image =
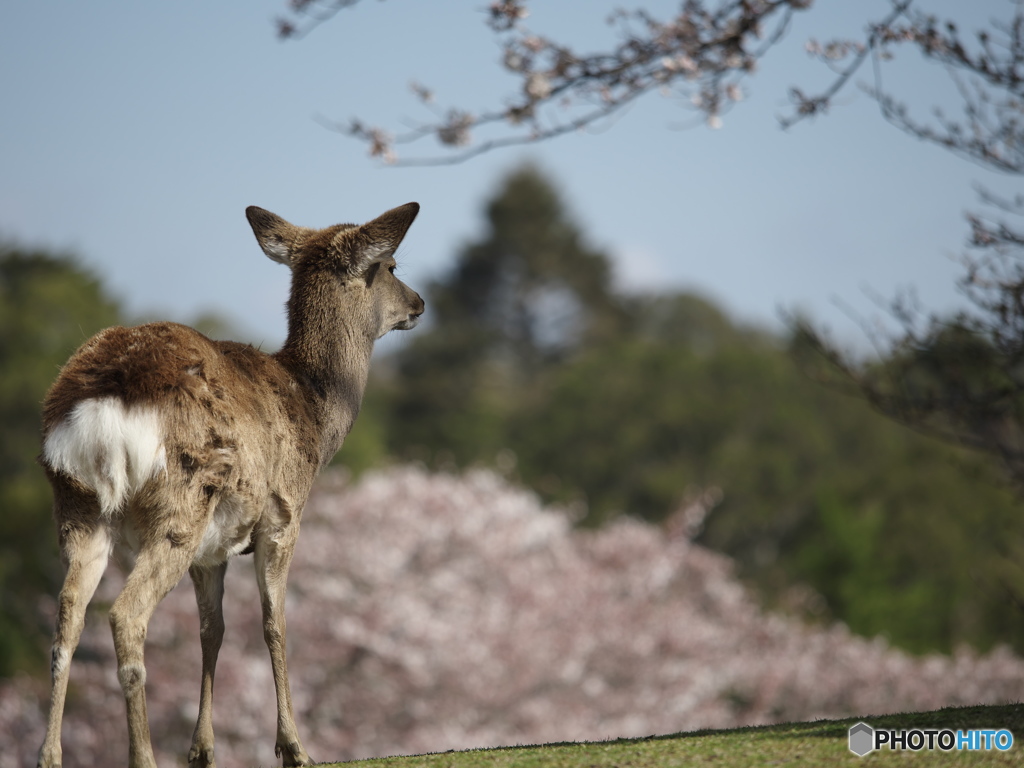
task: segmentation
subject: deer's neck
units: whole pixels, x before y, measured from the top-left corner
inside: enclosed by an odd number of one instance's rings
[[[315,423],[322,463],[328,462],[341,446],[358,414],[367,383],[374,338],[342,311],[343,305],[336,296],[293,296],[289,303],[289,332],[285,343],[275,357],[296,379],[308,404]]]

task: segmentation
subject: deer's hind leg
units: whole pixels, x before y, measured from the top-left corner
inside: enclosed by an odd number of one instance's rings
[[[106,523],[101,517],[94,497],[78,492],[61,478],[52,477],[54,492],[54,514],[58,525],[61,555],[66,568],[66,574],[59,598],[51,662],[52,683],[51,702],[45,738],[39,754],[38,763],[39,768],[59,768],[62,762],[61,729],[72,657],[78,645],[84,626],[86,609],[105,570],[111,549],[111,535]]]
[[[145,694],[146,672],[144,664],[144,646],[149,621],[157,606],[182,578],[195,555],[205,529],[204,512],[198,510],[199,526],[163,509],[151,507],[132,509],[135,529],[143,533],[135,563],[122,590],[110,609],[110,619],[118,665],[118,678],[125,696],[129,735],[129,768],[156,768],[149,728]]]

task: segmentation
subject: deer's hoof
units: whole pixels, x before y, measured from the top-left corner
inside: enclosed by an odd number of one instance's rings
[[[45,744],[40,752],[37,764],[37,768],[61,768],[62,760],[62,752],[60,748],[54,749],[50,748]]]
[[[275,751],[277,755],[282,758],[282,765],[286,768],[290,768],[293,766],[307,766],[313,763],[302,746],[297,740],[286,744],[276,744]]]
[[[216,768],[216,766],[213,747],[192,747],[189,752],[188,757],[188,764],[189,768]]]

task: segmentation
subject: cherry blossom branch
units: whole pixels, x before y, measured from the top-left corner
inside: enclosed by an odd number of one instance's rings
[[[459,162],[499,147],[533,143],[587,128],[625,109],[634,100],[653,91],[683,97],[712,128],[721,124],[721,116],[743,96],[741,81],[756,70],[757,62],[784,36],[793,12],[809,7],[812,0],[731,0],[714,4],[699,0],[686,0],[678,14],[662,21],[643,10],[615,12],[608,21],[620,32],[620,42],[611,50],[582,55],[568,45],[531,32],[523,23],[529,14],[524,0],[497,0],[491,3],[487,24],[500,39],[503,69],[518,79],[520,86],[499,108],[477,112],[454,106],[442,111],[433,106],[433,91],[416,83],[412,90],[437,116],[400,135],[359,119],[343,122],[321,120],[331,128],[366,143],[370,155],[395,164],[431,164]],[[397,146],[418,142],[431,136],[452,153],[443,157],[399,158]],[[334,0],[326,5],[332,14],[355,0]],[[474,133],[481,131],[498,132],[495,138],[477,139]]]
[[[808,52],[837,72],[838,76],[826,90],[820,94],[813,96],[806,95],[797,87],[792,88],[789,95],[796,111],[791,117],[779,118],[783,128],[788,128],[800,121],[826,111],[832,100],[846,85],[883,40],[883,30],[887,29],[908,10],[913,0],[904,0],[894,4],[894,9],[883,21],[873,27],[869,35],[866,43],[851,41],[833,41],[824,46],[813,40],[809,41],[806,47]],[[836,62],[848,57],[851,53],[855,54],[850,64],[844,68],[836,68]]]

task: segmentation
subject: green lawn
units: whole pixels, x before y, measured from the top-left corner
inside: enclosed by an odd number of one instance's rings
[[[1024,704],[1002,706],[953,708],[927,712],[713,731],[702,731],[665,736],[594,743],[570,743],[490,749],[360,761],[359,768],[466,768],[470,766],[493,766],[497,768],[591,768],[603,767],[658,768],[669,766],[790,766],[845,765],[1024,766]],[[910,729],[1009,729],[1015,736],[1014,746],[1006,751],[891,751],[884,749],[860,758],[847,749],[847,728],[862,719],[875,728]]]

